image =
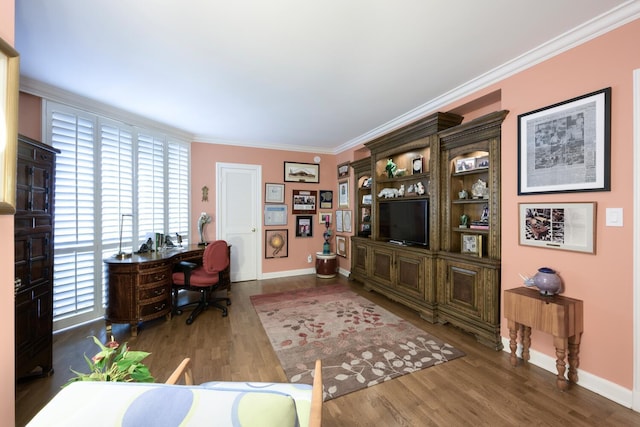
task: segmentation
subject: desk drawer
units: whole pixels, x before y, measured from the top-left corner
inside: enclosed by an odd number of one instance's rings
[[[162,266],[162,267],[150,270],[145,270],[141,272],[139,279],[139,285],[142,287],[149,287],[149,285],[158,284],[164,284],[169,282],[171,277],[170,270],[167,266]]]
[[[145,304],[147,302],[146,300],[156,299],[162,296],[170,295],[171,291],[170,283],[166,282],[159,286],[148,287],[139,289],[138,299],[141,304]]]
[[[160,298],[154,301],[146,302],[140,301],[139,309],[140,311],[139,319],[143,321],[151,319],[162,316],[170,312],[171,308],[171,303],[169,293],[164,298]]]

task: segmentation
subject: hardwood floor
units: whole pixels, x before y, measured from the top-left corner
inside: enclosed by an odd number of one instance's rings
[[[249,299],[250,295],[326,285],[339,282],[348,284],[353,290],[465,352],[464,357],[337,398],[324,403],[323,426],[507,426],[520,425],[623,426],[640,425],[640,414],[621,406],[579,386],[574,386],[567,392],[557,391],[554,375],[530,364],[511,368],[508,353],[494,351],[477,343],[474,338],[450,326],[427,323],[412,311],[377,294],[364,291],[358,282],[349,282],[343,277],[332,279],[318,279],[313,275],[238,283],[232,286],[232,302],[228,317],[223,318],[218,310],[212,309],[202,314],[189,326],[185,324],[186,314],[174,317],[171,321],[160,320],[141,324],[138,337],[131,337],[126,325],[113,325],[116,341],[129,343],[132,349],[152,352],[146,362],[158,382],[163,382],[184,357],[192,357],[195,383],[213,380],[240,381],[287,381],[273,350]],[[89,336],[93,335],[106,340],[104,322],[100,320],[54,335],[54,373],[51,377],[20,382],[16,387],[16,426],[23,426],[49,401],[72,375],[68,368],[86,371],[83,353],[91,357],[97,350]]]

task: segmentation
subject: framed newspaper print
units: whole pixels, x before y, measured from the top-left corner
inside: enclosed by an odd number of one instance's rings
[[[596,254],[596,235],[595,231],[596,217],[596,202],[590,202],[582,203],[576,202],[568,203],[519,203],[519,244],[521,245],[581,252]]]
[[[611,87],[600,90],[518,116],[518,195],[566,192],[610,191],[610,151]]]

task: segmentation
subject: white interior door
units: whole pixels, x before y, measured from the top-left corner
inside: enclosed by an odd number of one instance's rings
[[[261,166],[253,165],[222,163],[216,163],[216,212],[217,222],[216,235],[225,240],[231,245],[231,282],[254,280],[258,279],[261,271],[261,210],[262,202],[261,185]]]

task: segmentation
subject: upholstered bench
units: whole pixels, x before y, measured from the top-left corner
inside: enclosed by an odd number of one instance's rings
[[[175,383],[180,376],[184,376],[186,384],[192,381],[187,359],[182,365],[182,372],[172,374],[167,383],[75,382],[61,390],[30,422],[27,426],[128,426],[137,427],[142,425],[165,426],[200,426],[204,425],[229,426],[253,426],[262,427],[305,426],[316,427],[321,425],[322,398],[321,365],[317,360],[313,386],[300,384],[241,382],[210,382],[199,385],[179,385]]]

